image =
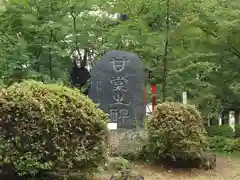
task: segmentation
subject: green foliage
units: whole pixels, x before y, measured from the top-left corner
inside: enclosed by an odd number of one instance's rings
[[[147,123],[147,131],[149,142],[145,149],[149,154],[151,159],[157,161],[163,158],[171,158],[173,161],[179,158],[184,159],[189,159],[199,157],[201,153],[207,148],[207,140],[205,136],[206,133],[204,128],[202,119],[199,112],[193,106],[172,102],[165,102],[167,103],[159,104],[156,106],[152,116]]]
[[[0,166],[6,166],[20,175],[35,175],[43,170],[55,172],[63,168],[69,171],[79,171],[85,175],[92,172],[105,161],[106,153],[106,147],[103,141],[107,135],[107,124],[108,116],[103,112],[89,99],[75,90],[67,88],[61,85],[51,84],[46,85],[42,83],[34,81],[25,81],[19,84],[14,84],[7,88],[0,89],[0,111],[1,117],[0,122],[1,126],[0,137]]]
[[[240,138],[240,124],[236,124],[235,127],[235,138]]]
[[[69,73],[72,63],[70,59],[71,53],[77,49],[85,49],[93,51],[100,45],[97,40],[101,34],[101,23],[95,16],[91,16],[89,12],[102,5],[100,4],[105,2],[103,1],[90,0],[82,2],[81,0],[70,1],[62,0],[58,1],[54,0],[23,1],[10,0],[6,2],[5,11],[0,13],[0,32],[1,38],[0,49],[0,77],[4,80],[5,84],[10,84],[17,81],[30,78],[47,82],[52,82],[61,81],[68,84],[69,78]],[[84,15],[83,19],[80,14]]]
[[[129,161],[121,157],[110,157],[108,160],[108,170],[115,170],[119,171],[120,170],[127,169],[131,168],[132,165],[131,164]]]
[[[212,151],[216,152],[231,153],[240,152],[240,141],[239,137],[238,139],[232,139],[221,136],[216,136],[212,137],[209,137],[209,142],[210,146],[209,147]]]
[[[83,94],[90,88],[91,84],[91,80],[89,79],[83,87],[82,86],[80,90]]]
[[[109,146],[110,144],[110,156],[117,157],[122,157],[130,161],[135,161],[142,160],[142,154],[141,154],[143,146],[147,143],[147,138],[146,134],[142,129],[132,130],[121,129],[117,131],[111,132],[110,137]]]
[[[209,147],[212,151],[217,152],[224,152],[231,153],[233,151],[234,141],[233,139],[230,139],[223,136],[216,136],[212,137],[209,137]]]
[[[72,1],[62,0],[31,0],[27,1],[21,0],[9,0],[4,3],[6,8],[1,8],[0,19],[0,81],[7,85],[26,79],[30,78],[47,82],[53,82],[60,81],[69,85],[69,72],[71,67],[70,54],[77,49],[85,49],[89,60],[95,62],[104,53],[113,49],[131,51],[137,53],[143,61],[145,67],[152,71],[153,81],[162,86],[157,91],[157,96],[162,99],[164,67],[167,72],[165,99],[173,101],[181,101],[181,92],[186,91],[188,95],[188,102],[197,106],[205,121],[217,119],[223,107],[240,107],[240,79],[239,75],[240,67],[240,57],[239,24],[240,6],[238,0],[226,1],[208,1],[210,2],[183,0],[129,0],[128,2],[120,0],[90,0],[86,1],[76,0]],[[106,14],[111,15],[116,13],[123,13],[128,15],[130,19],[125,21],[108,18]],[[91,15],[96,12],[102,15]]]
[[[236,139],[235,139],[233,144],[232,151],[234,152],[238,152],[239,154],[240,150],[240,138]]]
[[[214,126],[209,126],[207,129],[208,135],[212,137],[215,136],[222,136],[228,138],[233,138],[234,136],[234,132],[232,128],[230,127],[232,126],[226,125],[212,125]]]
[[[142,149],[147,142],[147,138],[139,135],[140,136],[138,136],[132,140],[128,140],[130,141],[124,143],[123,145],[119,146],[119,150],[118,148],[117,153],[120,157],[121,156],[126,159],[131,161],[135,161],[142,160]]]

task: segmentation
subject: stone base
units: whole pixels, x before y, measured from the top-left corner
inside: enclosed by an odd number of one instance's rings
[[[119,129],[115,130],[111,130],[109,133],[109,144],[111,153],[115,153],[119,155],[120,154],[130,150],[133,148],[132,150],[138,146],[137,143],[136,145],[138,139],[140,142],[140,140],[146,138],[146,137],[145,133],[143,129],[136,130],[126,129]]]

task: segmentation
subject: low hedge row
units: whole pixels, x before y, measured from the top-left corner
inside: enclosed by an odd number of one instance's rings
[[[222,136],[215,136],[213,137],[209,137],[209,148],[214,152],[222,152],[231,153],[240,152],[240,138],[236,139],[227,138]]]
[[[235,125],[235,131],[233,130],[231,126],[227,125],[214,125],[207,127],[206,128],[208,135],[208,136],[212,137],[217,136],[221,136],[227,138],[240,138],[240,124],[236,124],[238,125]]]
[[[235,125],[235,136],[236,138],[240,138],[240,124],[236,124],[238,125]]]
[[[235,125],[235,131],[228,125],[215,125],[206,128],[209,138],[209,147],[212,151],[217,152],[223,152],[227,153],[240,152],[240,125]]]
[[[212,137],[217,136],[221,136],[227,138],[234,138],[235,134],[232,128],[228,125],[213,125],[206,128],[208,135],[208,136]]]

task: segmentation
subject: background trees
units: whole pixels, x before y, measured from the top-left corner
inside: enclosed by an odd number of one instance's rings
[[[72,52],[82,48],[91,60],[96,61],[104,53],[109,50],[115,49],[131,51],[139,55],[148,69],[152,70],[156,82],[160,88],[158,93],[160,100],[171,100],[180,101],[182,92],[187,90],[189,103],[196,105],[200,110],[206,119],[215,119],[223,107],[239,106],[240,94],[240,78],[239,74],[240,66],[239,32],[240,26],[239,20],[240,8],[236,0],[231,1],[225,0],[213,0],[209,2],[198,0],[193,2],[189,0],[118,0],[114,1],[100,0],[90,0],[86,1],[76,0],[8,0],[0,15],[0,80],[2,84],[8,84],[26,78],[32,78],[37,80],[69,83],[69,73],[71,65],[70,57]],[[113,17],[118,13],[127,14],[129,19],[121,21]]]

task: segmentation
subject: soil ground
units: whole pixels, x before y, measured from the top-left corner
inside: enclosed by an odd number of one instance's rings
[[[215,170],[208,171],[200,170],[175,170],[177,169],[171,170],[167,170],[160,167],[155,166],[151,165],[147,165],[135,164],[134,170],[135,172],[144,176],[145,180],[240,180],[240,155],[234,156],[218,155],[217,160],[217,166]],[[96,176],[90,179],[93,180],[108,180],[113,173],[109,172],[106,172]]]

